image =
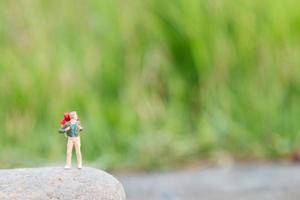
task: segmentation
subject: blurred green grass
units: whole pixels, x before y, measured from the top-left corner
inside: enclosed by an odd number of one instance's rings
[[[85,128],[82,138],[82,150],[86,161],[104,168],[135,168],[146,169],[168,167],[195,160],[215,160],[225,155],[235,158],[278,158],[293,151],[299,145],[300,95],[300,42],[300,8],[298,1],[260,0],[176,0],[168,1],[148,0],[142,1],[134,0],[112,1],[96,0],[87,1],[29,0],[12,1],[2,0],[0,4],[0,138],[0,167],[31,166],[43,163],[64,162],[65,139],[56,132],[64,111],[77,110]]]

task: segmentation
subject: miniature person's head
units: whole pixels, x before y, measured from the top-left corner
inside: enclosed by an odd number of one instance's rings
[[[73,111],[68,114],[70,114],[70,118],[75,120],[79,119],[78,118],[76,111]]]

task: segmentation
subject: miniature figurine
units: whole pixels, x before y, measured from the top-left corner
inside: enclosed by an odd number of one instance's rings
[[[79,132],[83,130],[83,128],[81,127],[79,119],[76,112],[74,110],[73,112],[67,113],[64,114],[64,118],[61,122],[61,128],[59,129],[59,133],[64,133],[66,134],[68,139],[67,146],[67,155],[65,169],[70,169],[72,160],[71,162],[72,155],[73,145],[75,145],[76,154],[77,158],[77,165],[78,169],[82,169],[82,160],[80,147],[81,145],[80,140],[80,136]]]

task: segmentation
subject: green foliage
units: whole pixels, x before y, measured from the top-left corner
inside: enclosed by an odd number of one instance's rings
[[[59,162],[64,159],[65,139],[57,133],[59,122],[65,111],[77,110],[85,130],[82,137],[84,160],[105,168],[121,168],[125,167],[146,168],[168,167],[178,163],[200,159],[213,159],[224,154],[240,158],[251,158],[256,157],[275,158],[290,152],[299,145],[300,87],[300,47],[299,43],[300,25],[300,8],[297,2],[292,0],[281,1],[237,0],[175,0],[169,1],[147,0],[108,1],[100,0],[85,1],[31,0],[10,1],[6,0],[0,2],[0,118],[0,167],[30,165],[46,162]]]

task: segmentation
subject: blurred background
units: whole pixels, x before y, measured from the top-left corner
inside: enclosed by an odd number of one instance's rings
[[[85,161],[92,165],[111,170],[129,169],[138,170],[168,169],[200,161],[215,163],[226,161],[262,159],[279,159],[292,153],[300,143],[299,131],[300,109],[299,105],[300,95],[300,4],[293,0],[225,0],[109,0],[93,0],[89,1],[75,0],[22,0],[16,1],[0,0],[0,168],[25,167],[64,162],[65,157],[66,139],[57,132],[64,112],[76,110],[85,129],[82,135],[82,150]]]

